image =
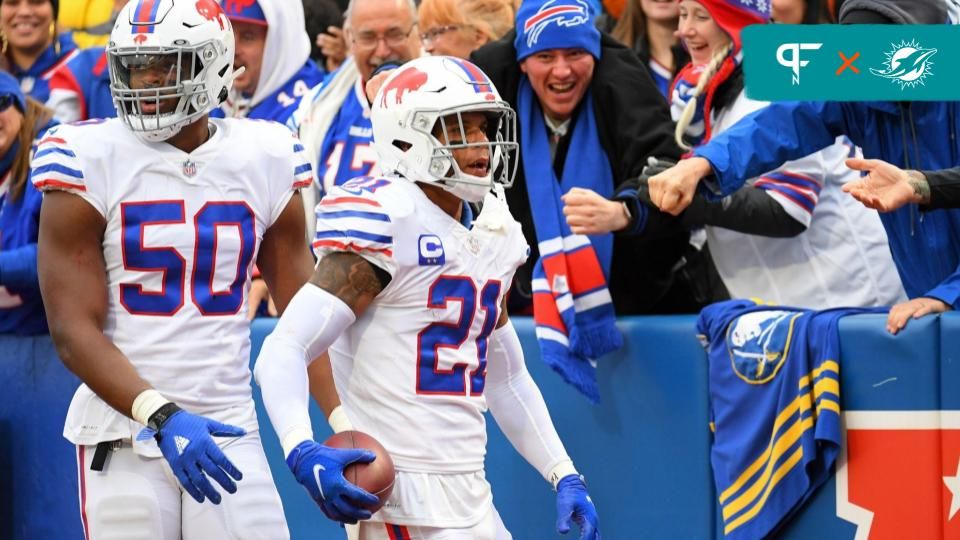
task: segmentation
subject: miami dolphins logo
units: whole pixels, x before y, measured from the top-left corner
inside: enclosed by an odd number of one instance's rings
[[[933,74],[932,69],[933,63],[930,59],[938,50],[933,48],[926,49],[921,47],[914,39],[909,42],[903,41],[899,44],[892,44],[892,51],[885,53],[886,57],[883,69],[870,68],[870,72],[877,76],[884,77],[900,85],[901,90],[907,87],[914,87],[924,84],[924,79]]]
[[[584,24],[589,22],[588,7],[586,3],[580,0],[575,0],[570,3],[561,3],[555,0],[546,3],[532,16],[523,23],[523,31],[526,37],[528,48],[536,44],[542,31],[551,23],[555,23],[559,26],[571,27]]]

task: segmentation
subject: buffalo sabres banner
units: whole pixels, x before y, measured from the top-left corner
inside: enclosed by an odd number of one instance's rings
[[[832,101],[889,101],[960,100],[960,80],[956,68],[960,59],[960,25],[750,25],[743,30],[745,89],[750,99],[773,101],[793,100]]]
[[[711,452],[711,460],[726,539],[756,539],[765,537],[773,531],[808,498],[815,488],[825,481],[838,454],[842,438],[840,420],[840,376],[838,320],[845,315],[877,310],[837,309],[819,312],[793,308],[768,306],[745,300],[733,300],[708,306],[699,316],[697,327],[702,341],[708,350],[710,406],[714,436]]]

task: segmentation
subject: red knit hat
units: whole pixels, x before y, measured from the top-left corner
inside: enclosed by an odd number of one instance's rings
[[[754,24],[765,24],[770,21],[772,0],[696,0],[708,11],[714,20],[734,42],[734,55],[741,50],[742,46],[740,34],[744,27]]]

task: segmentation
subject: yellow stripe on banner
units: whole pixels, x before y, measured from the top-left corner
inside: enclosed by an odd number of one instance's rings
[[[737,479],[734,483],[720,494],[719,499],[720,505],[724,504],[727,499],[740,490],[743,486],[768,461],[771,452],[776,441],[775,438],[780,429],[798,410],[802,412],[812,407],[812,402],[809,393],[803,393],[788,405],[780,412],[775,420],[771,435],[771,439],[766,449]]]
[[[812,416],[796,422],[782,434],[776,442],[769,459],[763,472],[749,488],[722,508],[722,516],[725,521],[735,514],[755,501],[757,497],[764,489],[774,472],[774,468],[781,457],[787,453],[801,437],[804,432],[812,427],[814,423]],[[801,413],[810,408],[812,402],[803,407]]]
[[[724,531],[725,535],[729,535],[734,530],[755,517],[764,507],[766,501],[772,491],[785,476],[799,463],[803,456],[803,449],[801,444],[791,455],[776,471],[771,482],[766,488],[761,498],[754,507],[726,525]],[[810,425],[813,425],[811,420]]]
[[[838,396],[840,391],[839,386],[839,382],[835,379],[829,377],[825,377],[816,382],[814,386],[814,399],[816,400],[820,398],[823,393],[828,392]]]
[[[809,385],[811,380],[816,380],[825,371],[830,371],[836,373],[839,378],[839,367],[836,361],[829,360],[824,362],[821,366],[815,369],[807,375],[802,376],[798,382],[798,389],[802,391]]]
[[[821,366],[813,370],[812,375],[814,379],[820,376],[823,371],[831,371],[839,375],[839,366],[837,362],[833,360],[825,360],[821,365]]]
[[[769,456],[775,442],[774,438],[779,429],[799,410],[804,412],[812,407],[812,400],[804,391],[811,381],[826,371],[831,371],[839,374],[839,364],[833,360],[827,360],[809,374],[802,377],[798,383],[798,388],[802,393],[779,413],[776,419],[772,430],[770,442],[765,450],[737,479],[733,484],[721,493],[718,499],[721,505],[734,494],[740,490],[746,482],[758,472],[769,459]],[[839,386],[835,392],[839,397]],[[836,411],[839,415],[839,405]],[[801,408],[801,403],[806,406]]]
[[[818,403],[817,406],[818,413],[824,409],[832,411],[839,415],[841,410],[839,403],[833,400],[825,398]]]

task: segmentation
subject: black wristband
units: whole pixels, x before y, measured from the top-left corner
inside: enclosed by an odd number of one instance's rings
[[[167,421],[175,414],[182,409],[174,403],[170,402],[162,406],[148,418],[148,427],[159,433],[160,430]]]

